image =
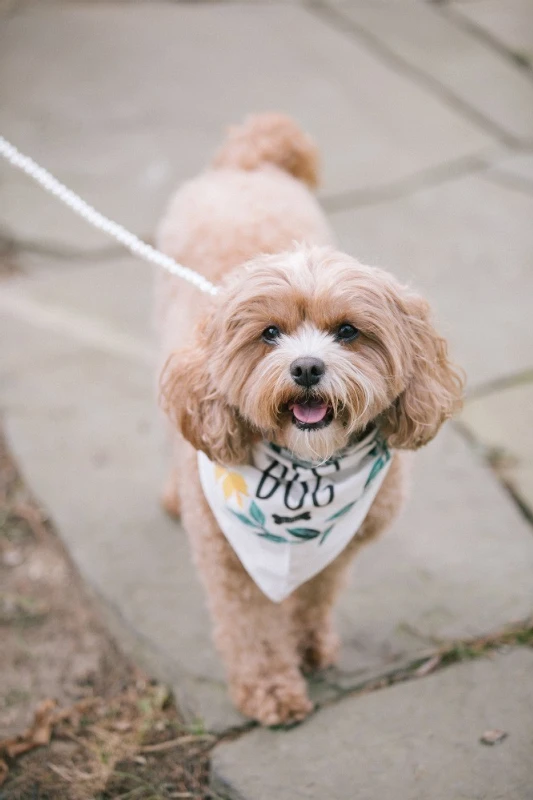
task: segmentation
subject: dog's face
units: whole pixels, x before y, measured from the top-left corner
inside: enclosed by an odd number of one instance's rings
[[[373,422],[381,428],[393,447],[416,448],[429,441],[460,403],[462,385],[460,377],[447,360],[445,343],[429,324],[427,303],[403,287],[388,273],[362,265],[347,256],[328,249],[314,248],[255,259],[226,282],[198,329],[194,345],[171,356],[162,379],[164,404],[187,440],[217,462],[228,464],[243,462],[254,439],[264,438],[288,449],[302,459],[317,461],[327,459],[346,446],[352,437]]]

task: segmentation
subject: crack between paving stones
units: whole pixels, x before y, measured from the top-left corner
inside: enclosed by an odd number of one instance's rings
[[[471,400],[482,398],[495,393],[518,386],[524,385],[533,382],[533,367],[527,369],[494,379],[476,386],[468,391],[465,399],[467,402]]]
[[[451,108],[457,111],[484,132],[510,147],[515,148],[520,147],[522,143],[521,139],[505,129],[457,95],[437,79],[412,64],[401,56],[390,50],[377,36],[343,13],[341,8],[337,8],[322,0],[303,0],[303,8],[349,38],[357,40],[386,63],[416,82],[420,86],[430,90],[432,94],[440,99]]]
[[[359,682],[350,687],[342,687],[334,682],[329,685],[338,692],[336,697],[329,698],[316,705],[316,710],[336,704],[346,697],[376,691],[399,683],[417,679],[440,671],[455,664],[479,658],[499,649],[509,647],[533,647],[533,617],[528,617],[517,623],[510,623],[503,629],[495,633],[473,638],[453,640],[434,649],[405,660],[403,664],[399,665],[376,676]]]
[[[433,188],[469,175],[476,174],[493,166],[489,158],[479,155],[460,157],[455,161],[444,163],[410,175],[395,182],[378,187],[352,190],[332,195],[319,196],[319,200],[326,212],[332,213],[370,206],[408,197],[420,191]]]
[[[518,192],[529,197],[533,197],[533,179],[529,179],[506,171],[497,167],[492,167],[491,172],[482,175],[483,179],[497,185],[512,191]]]
[[[494,456],[495,452],[495,448],[489,447],[483,444],[469,427],[463,422],[459,420],[454,420],[452,424],[456,431],[472,450],[481,457],[522,517],[533,529],[533,511],[521,497],[511,482],[503,476],[497,466],[497,461]]]
[[[348,687],[340,686],[333,681],[323,681],[332,689],[337,692],[336,696],[316,703],[311,717],[322,709],[336,705],[347,697],[374,692],[401,683],[422,678],[459,663],[484,657],[495,651],[502,651],[510,647],[533,647],[533,617],[529,617],[519,622],[511,623],[495,633],[473,638],[457,639],[442,643],[440,647],[423,652],[411,658],[407,658],[401,663],[370,678],[364,679]],[[219,739],[237,739],[260,726],[252,721],[246,729],[238,729]],[[293,727],[307,724],[306,720],[293,726],[273,726],[273,730],[289,730]]]
[[[493,154],[489,152],[469,155],[425,169],[388,184],[360,189],[348,190],[334,194],[317,196],[326,213],[333,213],[363,208],[413,196],[417,193],[443,185],[471,175],[478,175],[482,178],[533,196],[533,180],[516,176],[499,167],[500,163],[505,163],[509,156],[509,150]],[[518,148],[513,148],[513,154],[519,153],[528,154],[532,151],[525,145]]]
[[[487,30],[474,21],[464,16],[461,12],[460,8],[453,7],[447,4],[439,4],[440,7],[435,11],[442,17],[463,30],[470,35],[510,62],[512,66],[519,69],[524,76],[533,81],[533,64],[529,57],[524,55],[508,46]]]
[[[517,624],[510,624],[507,628],[492,635],[483,636],[473,639],[453,640],[431,654],[410,659],[404,667],[400,667],[380,677],[361,682],[358,686],[347,688],[338,687],[338,695],[321,703],[317,703],[310,717],[312,718],[320,709],[333,706],[341,702],[347,697],[353,697],[391,687],[397,684],[426,677],[460,663],[489,656],[492,651],[503,652],[512,647],[533,647],[533,616]],[[228,781],[211,771],[210,776],[211,786],[216,793],[221,793],[222,800],[246,800]],[[225,741],[237,740],[259,727],[253,722],[248,729],[220,737],[213,748]],[[284,728],[273,728],[281,732],[295,726]],[[305,726],[307,720],[303,720],[299,725]]]
[[[75,261],[102,261],[113,259],[122,255],[128,255],[128,251],[120,245],[114,245],[85,250],[81,250],[75,247],[70,247],[54,241],[40,241],[20,239],[6,228],[0,228],[0,250],[5,251],[15,257],[21,254],[28,253],[52,259]]]

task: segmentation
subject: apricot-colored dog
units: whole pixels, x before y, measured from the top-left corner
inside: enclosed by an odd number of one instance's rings
[[[225,663],[232,698],[242,713],[267,725],[300,721],[312,708],[302,673],[334,664],[339,644],[332,622],[332,607],[354,555],[362,545],[385,529],[398,514],[404,495],[402,450],[414,450],[430,441],[459,405],[463,383],[448,359],[446,344],[433,328],[427,302],[383,270],[367,266],[332,248],[333,235],[310,190],[317,180],[317,154],[312,141],[289,119],[275,113],[249,118],[242,127],[234,128],[207,171],[178,189],[159,228],[158,245],[167,253],[221,287],[214,298],[169,275],[160,276],[157,310],[165,368],[161,381],[163,404],[175,426],[172,466],[162,501],[169,512],[182,517],[207,597],[217,647]],[[353,526],[353,535],[334,559],[281,602],[270,601],[252,578],[216,520],[199,478],[198,450],[223,469],[250,464],[259,442],[282,451],[305,469],[331,464],[373,431],[391,448],[389,468],[363,521]],[[243,535],[284,542],[286,538],[265,533],[264,513],[254,508],[259,531]],[[310,528],[297,527],[293,545],[311,537]],[[241,507],[246,491],[229,483]],[[245,516],[236,504],[232,512],[237,520]]]

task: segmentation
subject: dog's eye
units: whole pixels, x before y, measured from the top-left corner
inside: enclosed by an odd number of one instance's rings
[[[339,327],[336,334],[336,338],[342,342],[350,342],[354,340],[359,334],[359,330],[351,324],[347,323],[342,323]]]
[[[262,338],[266,343],[270,344],[274,344],[281,334],[280,330],[277,326],[271,325],[264,330],[262,334]]]

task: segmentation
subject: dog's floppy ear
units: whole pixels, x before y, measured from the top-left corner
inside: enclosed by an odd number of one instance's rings
[[[174,352],[167,361],[162,373],[160,383],[160,398],[161,406],[184,437],[197,450],[203,451],[212,461],[225,465],[233,465],[246,462],[249,454],[250,440],[250,430],[235,408],[231,407],[217,390],[209,373],[209,351],[208,338],[204,330],[199,329],[194,344]]]
[[[428,443],[436,434],[443,422],[460,409],[462,403],[463,375],[448,359],[446,341],[438,335],[430,320],[430,311],[428,303],[417,295],[409,294],[401,299],[402,311],[407,321],[407,335],[404,347],[411,351],[411,366],[405,388],[383,415],[381,427],[391,446],[396,448],[416,449]]]

